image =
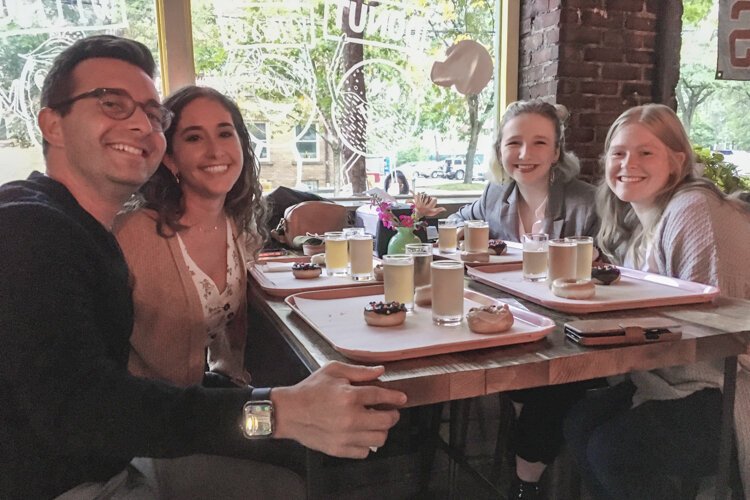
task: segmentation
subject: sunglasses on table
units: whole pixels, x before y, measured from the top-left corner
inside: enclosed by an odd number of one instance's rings
[[[58,110],[68,106],[79,100],[87,98],[97,98],[101,110],[107,116],[116,120],[124,120],[130,118],[138,106],[142,109],[150,121],[153,130],[163,132],[169,128],[174,115],[172,111],[154,101],[143,103],[135,101],[126,90],[114,88],[96,88],[48,107]]]

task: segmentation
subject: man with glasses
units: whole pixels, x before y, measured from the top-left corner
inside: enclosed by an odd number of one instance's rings
[[[382,374],[382,367],[359,367],[337,363],[324,367],[296,386],[270,389],[237,389],[179,388],[156,381],[131,377],[126,371],[133,310],[127,265],[110,230],[114,217],[134,191],[152,175],[165,151],[164,129],[170,126],[171,113],[162,107],[153,82],[154,60],[141,43],[106,35],[79,40],[57,58],[44,82],[38,119],[43,134],[46,175],[34,172],[28,179],[0,186],[0,448],[0,498],[153,498],[156,494],[130,462],[134,456],[171,457],[196,453],[243,454],[258,437],[288,438],[331,455],[365,458],[371,446],[381,446],[398,417],[397,410],[373,410],[376,405],[395,407],[405,404],[405,394],[369,385],[351,385],[371,381]]]

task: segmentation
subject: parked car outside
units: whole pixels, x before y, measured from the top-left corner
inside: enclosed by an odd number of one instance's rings
[[[400,171],[405,175],[407,179],[412,179],[415,177],[427,178],[432,177],[433,172],[440,171],[440,163],[433,161],[414,161],[405,163],[396,167],[396,170]]]

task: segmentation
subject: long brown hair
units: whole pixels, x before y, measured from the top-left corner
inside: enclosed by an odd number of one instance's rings
[[[242,170],[238,179],[226,196],[224,207],[225,212],[235,223],[240,233],[245,233],[248,243],[248,248],[256,255],[270,235],[265,223],[267,208],[262,196],[262,190],[259,179],[260,165],[253,151],[251,140],[240,110],[232,100],[216,90],[208,87],[188,86],[177,91],[165,100],[164,106],[172,111],[175,115],[171,125],[165,132],[167,144],[166,154],[173,153],[173,139],[184,108],[197,98],[206,98],[218,102],[229,112],[241,143],[243,158]],[[177,232],[186,228],[178,222],[184,213],[184,204],[182,191],[174,175],[162,162],[154,175],[139,191],[143,199],[142,206],[155,210],[158,214],[157,231],[163,237],[171,237]]]

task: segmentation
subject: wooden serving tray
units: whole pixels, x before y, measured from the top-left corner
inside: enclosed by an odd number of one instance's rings
[[[470,331],[465,320],[458,326],[438,326],[433,323],[430,308],[415,306],[414,311],[407,313],[406,321],[401,325],[394,327],[373,327],[366,324],[363,314],[364,307],[370,302],[383,300],[384,287],[380,285],[347,288],[299,293],[286,298],[286,303],[338,351],[353,360],[368,362],[383,362],[484,348],[531,342],[544,338],[556,326],[550,318],[509,305],[516,321],[509,331],[498,334],[476,334]],[[501,301],[470,290],[464,290],[465,303],[464,310],[480,305],[502,304]]]
[[[522,263],[522,247],[520,243],[506,241],[507,247],[506,252],[502,255],[490,255],[489,262],[482,263],[476,262],[465,262],[461,260],[460,251],[452,254],[442,253],[437,246],[433,246],[433,257],[435,260],[446,259],[461,261],[468,267],[480,267],[492,265],[515,263]]]
[[[650,273],[620,267],[621,275],[620,281],[609,286],[597,285],[595,297],[585,300],[577,300],[562,298],[554,295],[546,282],[532,282],[523,280],[521,266],[516,264],[490,266],[468,269],[467,274],[478,281],[554,310],[576,314],[696,303],[709,302],[720,293],[716,287]]]
[[[299,256],[295,257],[277,258],[259,261],[257,265],[248,270],[265,292],[275,297],[286,297],[292,294],[305,291],[364,286],[375,284],[379,281],[355,281],[349,277],[343,277],[327,276],[325,266],[320,277],[309,279],[298,279],[293,276],[291,268],[294,263],[310,263],[311,256]],[[379,259],[373,258],[374,264],[380,263]]]

